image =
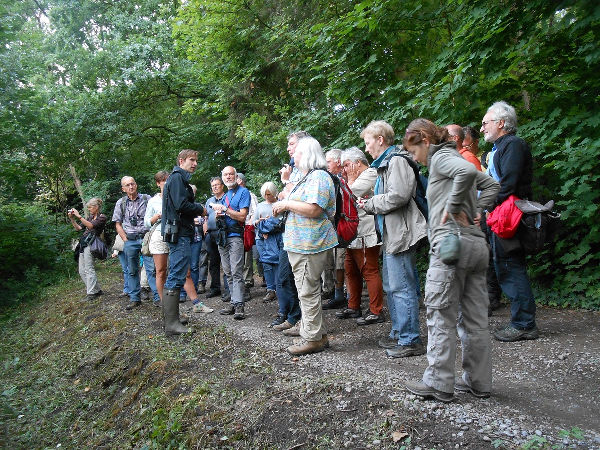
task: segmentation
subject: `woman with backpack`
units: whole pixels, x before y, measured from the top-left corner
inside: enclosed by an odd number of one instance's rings
[[[301,355],[323,351],[329,344],[323,323],[320,290],[320,281],[329,253],[338,243],[337,235],[332,220],[335,214],[336,202],[334,182],[326,171],[327,164],[321,146],[317,140],[311,137],[304,137],[298,141],[294,155],[294,161],[303,176],[286,199],[272,205],[274,216],[287,212],[287,216],[283,238],[284,248],[288,254],[299,296],[302,318],[294,327],[284,330],[284,334],[301,336],[286,350],[293,355]]]

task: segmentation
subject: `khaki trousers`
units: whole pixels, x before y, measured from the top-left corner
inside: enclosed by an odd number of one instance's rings
[[[461,340],[463,376],[464,381],[476,390],[490,392],[492,381],[491,346],[488,319],[488,307],[489,301],[487,293],[486,274],[489,258],[489,250],[484,238],[463,234],[460,238],[461,246],[461,256],[456,266],[449,266],[441,262],[436,253],[436,245],[432,250],[425,288],[425,304],[427,308],[428,346],[427,352],[428,366],[423,375],[424,384],[444,392],[453,393],[455,381],[456,337],[457,330]]]
[[[292,269],[300,303],[300,307],[302,315],[300,326],[300,336],[307,341],[319,341],[325,333],[323,322],[320,289],[320,278],[326,263],[327,259],[331,257],[331,250],[327,250],[322,252],[311,254],[304,254],[292,252],[288,252],[288,256]]]

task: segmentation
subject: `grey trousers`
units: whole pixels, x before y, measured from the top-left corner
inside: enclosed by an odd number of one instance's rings
[[[90,247],[88,245],[81,254],[80,252],[78,263],[78,267],[80,276],[86,287],[86,294],[95,294],[101,290],[98,282],[94,266],[94,258],[91,253]]]
[[[436,246],[432,249],[425,287],[425,304],[427,308],[428,346],[427,352],[428,366],[423,375],[423,383],[438,390],[449,393],[454,392],[457,331],[462,345],[462,354],[463,380],[476,390],[490,392],[492,382],[491,347],[488,319],[488,307],[489,301],[487,293],[486,274],[489,258],[489,248],[484,238],[470,235],[462,235],[460,239],[461,245],[461,258],[455,266],[449,266],[441,262],[436,253]]]
[[[239,304],[243,305],[244,283],[243,277],[244,259],[244,254],[243,239],[240,237],[228,237],[225,247],[218,246],[222,267],[227,279],[230,295],[231,293],[231,304],[235,305]]]

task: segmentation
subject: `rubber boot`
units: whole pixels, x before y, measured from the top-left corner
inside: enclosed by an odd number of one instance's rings
[[[163,296],[162,308],[164,321],[164,329],[167,336],[193,332],[190,328],[183,326],[180,321],[179,314],[179,299],[180,289],[169,289],[164,291]]]

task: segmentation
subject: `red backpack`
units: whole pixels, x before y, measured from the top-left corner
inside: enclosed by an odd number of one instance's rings
[[[359,222],[356,198],[348,185],[344,179],[332,174],[327,171],[334,183],[336,199],[336,210],[333,223],[337,233],[338,241],[338,247],[345,248],[356,238],[358,231],[358,226]]]

